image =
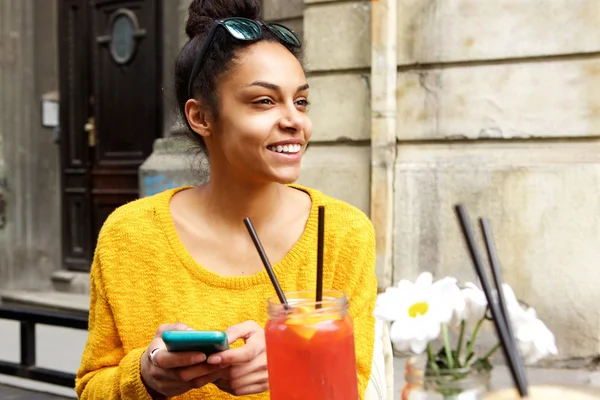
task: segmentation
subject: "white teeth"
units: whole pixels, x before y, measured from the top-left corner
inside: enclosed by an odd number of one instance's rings
[[[291,154],[297,153],[301,151],[302,147],[300,144],[289,144],[291,145],[286,145],[280,146],[282,145],[274,146],[268,146],[268,150],[280,153],[293,153]]]

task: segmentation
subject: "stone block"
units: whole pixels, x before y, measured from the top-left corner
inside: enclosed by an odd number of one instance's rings
[[[505,282],[511,285],[520,299],[535,307],[540,317],[556,335],[561,359],[573,357],[595,357],[600,351],[600,314],[597,309],[600,299],[598,288],[598,244],[600,240],[600,198],[595,194],[600,192],[600,141],[566,141],[558,142],[441,144],[431,145],[399,145],[395,176],[396,203],[395,210],[394,283],[404,278],[413,279],[422,271],[430,271],[437,277],[454,276],[463,281],[476,281],[476,276],[465,245],[453,207],[457,203],[463,203],[468,210],[473,226],[479,233],[476,217],[484,216],[489,219],[493,231]]]
[[[533,1],[511,0],[496,1],[466,0],[435,0],[431,1],[415,0],[399,0],[398,9],[398,61],[400,65],[419,63],[428,63],[517,58],[595,52],[600,51],[600,2],[584,0],[543,0]]]
[[[304,9],[304,4],[303,0],[263,0],[262,3],[263,18],[266,20],[277,20],[301,17]]]
[[[465,138],[492,138],[496,139],[548,137],[574,137],[597,136],[600,131],[600,59],[567,60],[530,63],[469,66],[451,68],[414,70],[399,73],[397,93],[398,103],[397,125],[399,140],[419,140]]]
[[[309,77],[308,81],[310,85],[310,98],[311,104],[309,115],[313,123],[313,134],[312,141],[364,140],[370,140],[370,101],[369,78],[368,74],[341,74],[331,75]]]
[[[186,43],[188,39],[185,31],[185,27],[187,22],[188,16],[188,8],[192,0],[179,0],[178,5],[178,11],[179,17],[178,17],[180,25],[179,34],[179,47],[181,48]]]
[[[3,135],[1,131],[0,133],[0,181],[1,183],[5,175],[5,174],[4,167],[5,169],[4,162],[4,154]]]
[[[318,145],[313,144],[308,149],[302,161],[302,168],[301,177],[296,183],[317,189],[330,196],[347,202],[359,208],[368,215],[370,202],[370,148],[366,146],[330,145]]]
[[[209,175],[209,170],[208,161],[204,156],[200,155],[190,146],[190,142],[186,138],[170,137],[155,140],[153,152],[145,161],[139,169],[140,197],[148,196],[159,193],[167,189],[190,185],[197,185],[208,181]]]
[[[340,69],[365,68],[370,65],[371,49],[370,3],[363,1],[351,2],[331,3],[307,6],[304,15],[304,35],[306,47],[307,68],[312,71],[328,71]]]

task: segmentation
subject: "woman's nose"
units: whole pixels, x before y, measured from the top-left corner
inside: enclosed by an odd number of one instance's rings
[[[279,121],[280,126],[284,130],[295,132],[302,130],[304,123],[304,119],[301,113],[293,107],[292,111],[287,109],[282,115]]]

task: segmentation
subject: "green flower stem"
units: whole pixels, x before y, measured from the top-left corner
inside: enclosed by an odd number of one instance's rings
[[[501,347],[501,343],[497,343],[491,350],[482,357],[482,360],[487,360]]]
[[[462,367],[462,364],[460,360],[460,357],[463,345],[465,332],[466,330],[466,321],[462,319],[461,324],[460,333],[458,342],[456,358],[457,358],[457,362],[459,365],[459,367]]]
[[[465,364],[467,364],[473,355],[473,346],[475,342],[475,340],[484,321],[486,320],[485,316],[479,320],[467,345],[466,358]]]
[[[439,375],[439,369],[433,354],[433,351],[431,347],[431,345],[428,341],[427,348],[427,350],[429,361],[431,368],[436,374],[437,375]]]
[[[442,324],[441,326],[444,345],[447,360],[447,364],[449,369],[453,369],[454,367],[454,359],[449,339],[448,331],[448,327],[447,324]]]

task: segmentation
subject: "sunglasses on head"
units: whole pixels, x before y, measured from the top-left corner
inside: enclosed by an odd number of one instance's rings
[[[275,23],[267,23],[260,21],[239,17],[234,17],[216,20],[212,25],[206,37],[193,67],[188,86],[188,97],[193,99],[193,82],[199,73],[201,66],[212,43],[215,37],[216,31],[219,27],[223,27],[231,36],[238,40],[249,41],[253,41],[258,40],[261,36],[263,26],[267,28],[280,40],[294,47],[301,47],[301,42],[295,33],[283,25]]]

